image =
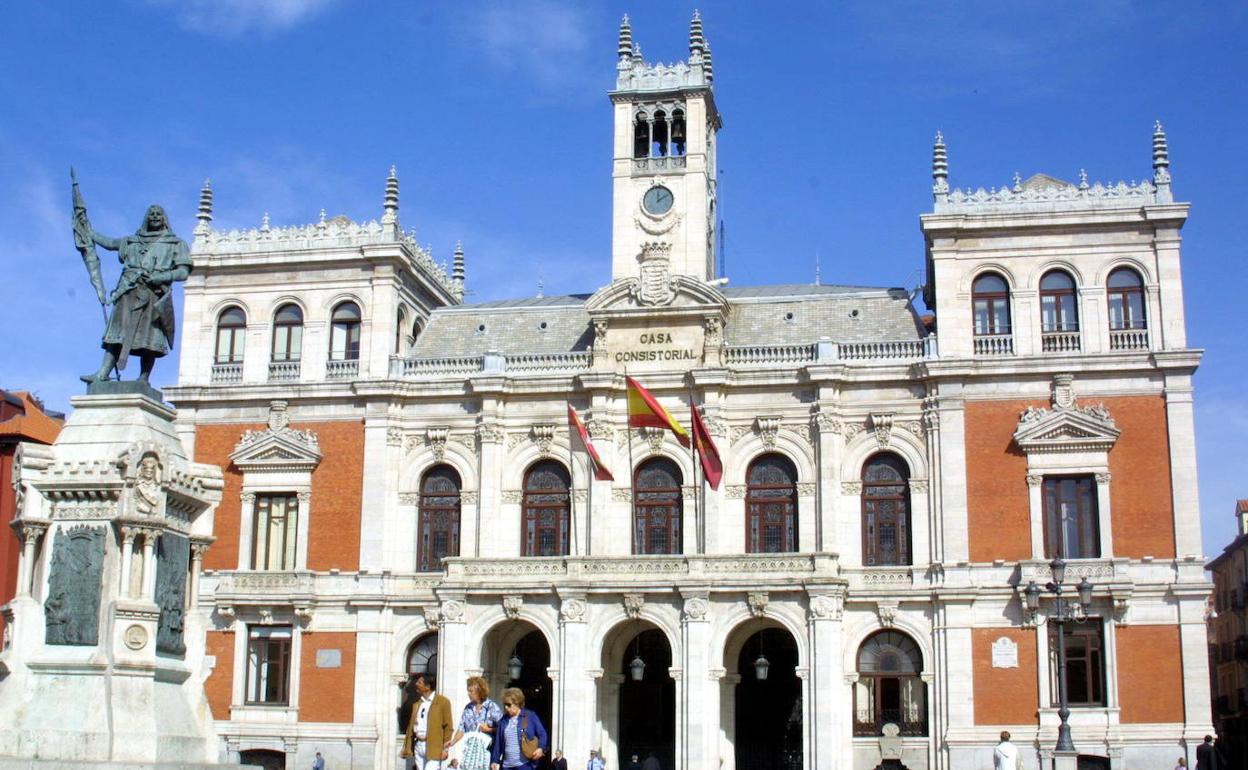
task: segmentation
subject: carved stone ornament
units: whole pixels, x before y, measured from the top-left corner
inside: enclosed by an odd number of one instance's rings
[[[862,492],[862,481],[843,481],[841,484],[842,494],[848,496],[860,495]]]
[[[628,487],[613,487],[611,491],[612,500],[616,502],[631,502],[632,498],[632,490]]]
[[[752,427],[742,426],[734,426],[731,428],[730,439],[730,443],[734,444],[740,440],[743,437],[752,431]]]
[[[893,414],[889,413],[872,413],[869,419],[877,442],[880,448],[886,448],[890,443],[893,424]]]
[[[1014,436],[1015,443],[1026,453],[1078,452],[1083,451],[1108,452],[1114,445],[1121,432],[1105,405],[1079,406],[1073,384],[1073,374],[1059,374],[1054,378],[1052,408],[1029,407],[1021,414]]]
[[[387,438],[386,440],[387,446],[394,447],[401,447],[403,443],[403,433],[402,429],[396,426],[387,427]]]
[[[910,482],[910,490],[915,493],[927,493],[929,489],[929,482],[925,479],[912,479]]]
[[[481,422],[476,427],[476,433],[477,439],[483,443],[501,443],[505,437],[505,433],[500,426],[492,422]]]
[[[636,298],[639,304],[647,306],[659,306],[671,304],[676,295],[676,284],[670,273],[670,244],[658,242],[648,242],[643,244],[638,259],[640,263],[640,280],[637,285]]]
[[[709,610],[709,601],[704,597],[698,596],[686,597],[684,603],[683,610],[686,620],[695,621],[700,621],[705,620]]]
[[[505,616],[510,620],[516,620],[520,617],[520,613],[524,603],[524,596],[516,594],[503,595],[502,603]]]
[[[749,592],[747,595],[747,603],[751,616],[756,618],[761,617],[765,614],[767,606],[769,602],[769,594],[766,592]]]
[[[713,317],[708,317],[704,319],[705,338],[705,344],[709,346],[722,344],[722,322],[719,318]]]
[[[445,452],[447,440],[449,432],[448,428],[442,427],[432,427],[427,429],[426,434],[426,445],[430,450],[435,460],[440,461],[445,460]]]
[[[1029,487],[1039,487],[1043,482],[1043,474],[1028,474],[1026,477],[1026,482]]]
[[[521,433],[508,433],[506,444],[509,451],[513,450],[523,442],[526,440],[526,435]]]
[[[812,422],[817,431],[821,434],[833,434],[838,435],[842,433],[842,423],[835,415],[830,412],[824,411],[819,411],[812,417]]]
[[[422,613],[426,626],[431,629],[438,629],[441,624],[441,611],[439,606],[435,605],[430,605],[422,607]]]
[[[815,495],[817,486],[815,482],[800,482],[796,484],[796,490],[799,497],[811,497]]]
[[[465,612],[465,608],[462,601],[454,600],[446,600],[441,603],[440,610],[441,623],[455,623],[462,622]]]
[[[583,599],[576,597],[569,597],[562,600],[560,606],[560,617],[563,622],[583,622],[586,610],[586,604]]]
[[[844,424],[842,431],[846,441],[853,439],[856,435],[864,430],[864,426],[860,423],[853,422]]]
[[[926,432],[926,427],[922,420],[913,420],[905,424],[905,428],[908,432],[917,437],[922,437]]]
[[[876,610],[879,621],[882,626],[886,628],[891,628],[894,626],[899,609],[898,603],[894,601],[876,601]]]
[[[148,639],[148,633],[142,625],[136,624],[132,624],[124,631],[124,642],[127,648],[136,651],[143,649],[147,645]]]
[[[659,428],[643,428],[643,435],[649,447],[651,454],[659,454],[665,441],[667,430]]]
[[[594,344],[595,348],[601,347],[605,348],[607,336],[608,324],[607,320],[594,320],[593,324],[594,334]]]
[[[725,486],[725,496],[729,499],[744,499],[747,492],[747,485],[739,484],[731,484]]]
[[[531,439],[538,448],[541,455],[549,455],[552,450],[555,431],[555,426],[549,424],[533,426],[531,430]]]
[[[467,490],[461,492],[460,498],[462,503],[476,505],[479,501],[479,492],[475,490]]]
[[[626,593],[623,597],[623,603],[625,614],[631,619],[639,619],[645,602],[645,598],[644,594],[638,593]]]
[[[1101,472],[1094,474],[1095,480],[1098,484],[1108,484],[1111,479],[1111,474],[1108,472]]]
[[[518,504],[522,502],[523,494],[521,490],[502,490],[501,501],[505,504]]]
[[[841,620],[843,616],[844,602],[844,595],[839,593],[813,595],[810,600],[810,614],[813,619],[822,620]]]
[[[163,470],[156,453],[146,453],[138,463],[135,481],[133,485],[133,498],[134,508],[137,513],[144,515],[162,515],[164,511],[165,491],[162,485],[162,476]]]
[[[301,471],[312,472],[323,457],[316,434],[308,430],[296,430],[290,427],[286,401],[275,401],[270,404],[269,427],[263,431],[247,431],[240,439],[230,457],[234,464],[243,471]]]
[[[756,428],[761,442],[766,449],[774,449],[776,445],[776,441],[781,422],[781,418],[777,416],[761,416],[756,418]]]
[[[614,436],[614,428],[611,422],[605,418],[597,417],[592,417],[584,423],[592,439],[600,439],[611,440]]]

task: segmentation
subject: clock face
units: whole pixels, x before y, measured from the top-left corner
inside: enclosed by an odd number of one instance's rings
[[[674,201],[673,193],[667,188],[661,185],[657,185],[648,189],[643,198],[642,203],[645,210],[652,215],[659,216],[666,214],[672,208]]]

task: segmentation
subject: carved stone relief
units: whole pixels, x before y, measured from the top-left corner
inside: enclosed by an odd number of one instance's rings
[[[102,571],[105,551],[105,529],[97,527],[81,525],[57,530],[54,540],[48,586],[48,597],[44,604],[46,623],[45,643],[51,645],[97,645]]]
[[[638,593],[626,593],[623,597],[623,603],[625,614],[631,619],[639,619],[645,602],[645,598],[644,594]]]
[[[186,648],[183,637],[186,600],[186,579],[189,563],[189,539],[166,531],[158,537],[156,552],[156,582],[155,601],[160,609],[157,630],[156,648],[158,652],[179,657],[185,654]]]

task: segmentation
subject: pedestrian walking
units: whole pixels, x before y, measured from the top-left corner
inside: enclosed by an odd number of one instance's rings
[[[321,752],[317,751],[312,765],[312,770],[325,770],[325,762]]]
[[[491,753],[491,770],[512,770],[516,768],[527,770],[536,770],[547,749],[549,739],[546,729],[536,713],[524,707],[525,699],[523,691],[517,688],[508,688],[503,691],[501,698],[504,715],[498,725]]]
[[[1214,739],[1212,735],[1205,735],[1203,743],[1198,746],[1196,750],[1196,770],[1225,770],[1220,762],[1219,753],[1214,744]]]
[[[605,770],[605,764],[597,749],[590,749],[590,757],[587,763],[586,770]]]
[[[1001,731],[1000,736],[1000,741],[995,748],[993,754],[993,763],[994,770],[1022,770],[1022,758],[1017,748],[1011,741],[1011,734],[1007,731]]]
[[[446,759],[454,728],[449,699],[436,692],[436,675],[431,672],[417,674],[414,687],[420,700],[413,704],[411,717],[406,729],[403,748],[400,757],[413,757],[413,770],[441,770]]]

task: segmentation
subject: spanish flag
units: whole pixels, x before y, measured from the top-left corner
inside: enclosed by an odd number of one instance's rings
[[[628,426],[633,427],[653,427],[672,431],[682,446],[690,447],[690,436],[676,419],[643,387],[634,379],[626,376],[628,412]]]
[[[603,463],[591,440],[586,427],[573,407],[569,403],[568,408],[568,416],[569,422],[573,429],[573,436],[577,437],[587,452],[595,479],[609,481],[614,480],[613,476]]]

